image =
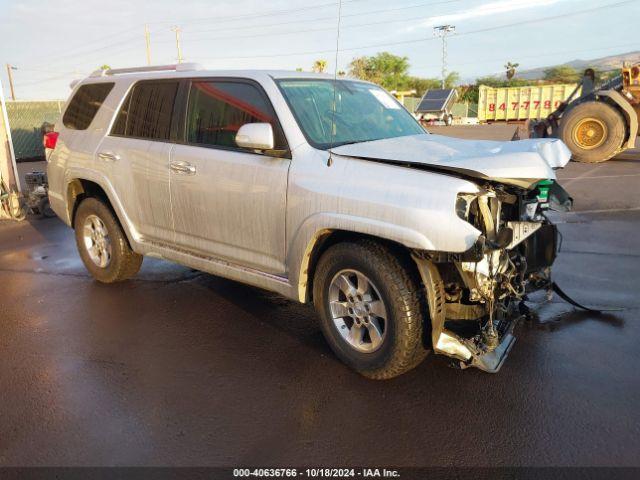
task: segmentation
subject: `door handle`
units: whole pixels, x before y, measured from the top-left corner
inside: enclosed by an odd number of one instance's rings
[[[120,156],[114,153],[110,152],[99,152],[97,157],[101,160],[109,162],[113,162],[119,160],[120,160]]]
[[[171,162],[170,167],[171,171],[177,174],[190,175],[194,175],[196,172],[196,167],[190,163],[184,162]]]

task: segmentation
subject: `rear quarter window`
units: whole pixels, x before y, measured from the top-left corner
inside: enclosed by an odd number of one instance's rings
[[[125,100],[117,116],[111,132],[112,135],[158,140],[168,140],[170,136],[172,117],[178,86],[178,81],[141,81],[135,85],[133,89]]]
[[[114,86],[114,83],[97,83],[95,84],[90,84],[79,87],[69,104],[63,116],[62,120],[65,127],[74,130],[86,130],[90,125],[102,104]]]

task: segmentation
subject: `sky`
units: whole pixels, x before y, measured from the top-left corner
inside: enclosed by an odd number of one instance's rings
[[[196,62],[213,69],[310,69],[316,59],[326,59],[329,72],[348,69],[349,62],[355,57],[386,51],[408,57],[412,76],[440,77],[442,43],[433,33],[433,26],[453,24],[457,30],[447,38],[448,71],[458,71],[464,80],[501,72],[506,61],[518,62],[521,69],[557,64],[576,59],[589,59],[639,50],[635,25],[640,17],[640,0],[342,0],[341,4],[336,0],[157,0],[150,2],[131,0],[57,0],[53,2],[38,0],[0,0],[0,79],[7,97],[9,90],[5,63],[14,66],[13,75],[17,99],[65,99],[69,93],[69,83],[106,64],[114,68],[146,65],[145,23],[150,31],[152,64],[171,64],[177,61],[175,27],[179,27],[183,61]]]

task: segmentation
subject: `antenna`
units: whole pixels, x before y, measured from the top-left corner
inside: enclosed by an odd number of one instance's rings
[[[446,39],[447,35],[455,32],[455,25],[442,25],[440,26],[435,26],[433,29],[434,36],[439,36],[442,40],[442,89],[446,88],[445,87],[446,74],[447,56],[447,48]]]
[[[337,92],[336,86],[337,82],[338,61],[341,18],[341,10],[342,0],[338,0],[337,32],[336,39],[336,47],[334,69],[333,96],[332,114],[331,131],[331,138],[329,152],[329,156],[327,162],[327,166],[330,167],[333,163],[332,153],[331,151],[333,146],[334,138],[335,123]]]

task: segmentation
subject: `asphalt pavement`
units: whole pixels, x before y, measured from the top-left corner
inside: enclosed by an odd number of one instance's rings
[[[351,371],[334,357],[321,335],[313,309],[260,290],[158,260],[146,259],[137,278],[119,285],[102,285],[89,278],[76,251],[72,231],[56,219],[31,218],[23,223],[0,223],[0,466],[172,465],[177,466],[347,466],[640,466],[640,349],[639,288],[640,284],[640,154],[632,153],[600,165],[570,164],[559,176],[576,201],[576,212],[556,216],[564,242],[555,267],[557,283],[579,302],[602,307],[620,307],[624,310],[603,314],[579,311],[556,297],[546,304],[540,295],[533,299],[538,321],[520,324],[510,356],[499,374],[450,369],[445,361],[431,354],[419,368],[392,381],[370,381]],[[437,132],[485,139],[507,134],[508,127],[455,127]]]

